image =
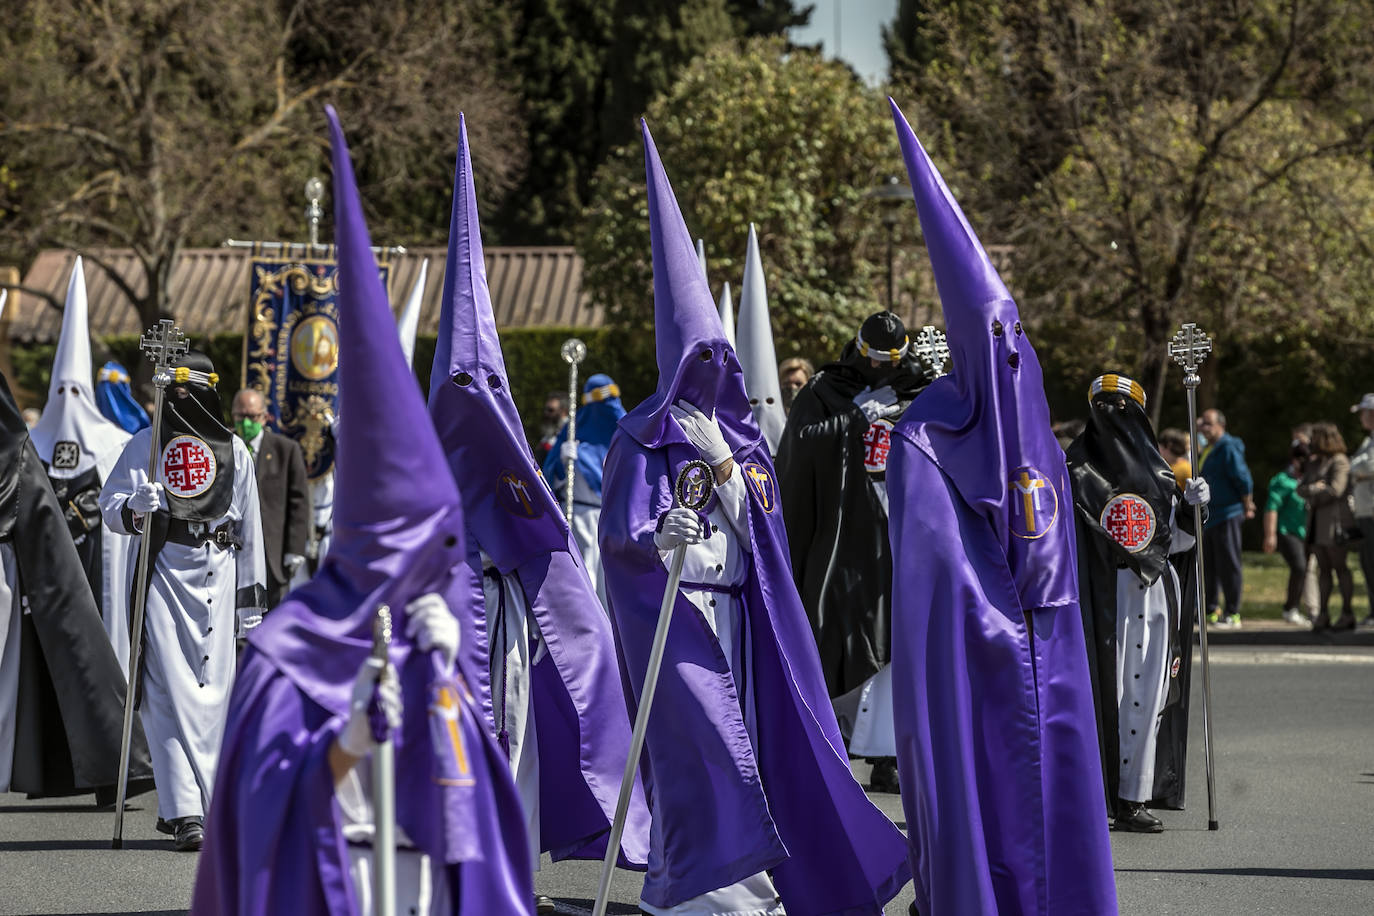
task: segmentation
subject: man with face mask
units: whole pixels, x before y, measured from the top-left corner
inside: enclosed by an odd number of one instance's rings
[[[1201,477],[1189,479],[1182,491],[1159,449],[1146,413],[1144,388],[1124,375],[1106,374],[1093,381],[1090,390],[1090,414],[1084,431],[1066,451],[1077,525],[1080,599],[1102,744],[1107,804],[1118,830],[1151,833],[1163,831],[1162,822],[1145,807],[1182,808],[1187,740],[1187,708],[1194,604],[1186,602],[1192,576],[1181,582],[1175,569],[1192,570],[1191,553],[1196,547],[1192,505],[1206,505],[1210,487]]]
[[[296,442],[267,428],[268,415],[262,393],[247,387],[236,394],[230,409],[236,432],[246,445],[254,461],[263,536],[263,546],[267,577],[267,608],[275,607],[280,602],[297,571],[304,564],[307,541],[313,521],[308,478],[302,450]]]
[[[102,489],[99,506],[108,528],[131,536],[130,555],[136,557],[141,536],[151,537],[142,657],[134,677],[158,786],[159,830],[173,834],[177,850],[199,850],[235,668],[235,635],[259,624],[265,605],[265,573],[256,482],[248,449],[224,424],[213,365],[205,354],[192,350],[177,362],[164,397],[154,480],[147,479],[152,428],[138,432],[129,442]]]
[[[901,318],[887,310],[870,316],[836,362],[824,366],[795,397],[776,459],[785,509],[793,573],[815,635],[828,688],[853,755],[874,758],[871,787],[877,791],[897,792],[897,783],[887,677],[881,673],[890,660],[892,559],[888,538],[887,461],[892,426],[926,383]]]
[[[746,395],[742,370],[724,331],[668,180],[646,127],[644,131],[654,290],[658,390],[621,420],[606,459],[600,538],[621,667],[634,707],[641,695],[673,551],[683,547],[682,580],[678,585],[640,771],[652,814],[649,863],[639,907],[654,916],[774,916],[783,912],[877,914],[909,877],[904,838],[869,800],[852,775],[786,556],[786,536],[771,457]],[[714,480],[715,491],[699,510],[675,504],[676,480]]]

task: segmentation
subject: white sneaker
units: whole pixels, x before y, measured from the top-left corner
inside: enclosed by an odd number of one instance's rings
[[[1282,616],[1284,621],[1296,626],[1306,629],[1310,629],[1312,625],[1310,618],[1297,609],[1291,608],[1284,611]]]

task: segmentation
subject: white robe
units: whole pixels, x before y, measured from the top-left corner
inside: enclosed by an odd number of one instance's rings
[[[208,543],[195,548],[167,542],[159,553],[150,582],[145,612],[144,671],[141,713],[158,788],[159,816],[167,820],[185,816],[203,816],[208,808],[236,665],[235,630],[259,621],[262,607],[236,607],[240,589],[252,589],[260,604],[265,575],[258,497],[252,460],[241,439],[231,436],[234,459],[234,483],[231,503],[224,516],[209,523],[212,529],[233,521],[243,542],[242,550],[223,550]],[[146,481],[151,429],[142,430],[132,438],[102,489],[100,504],[106,527],[126,534],[123,517],[124,504],[139,484]],[[130,537],[131,566],[135,564],[140,537]]]
[[[1120,755],[1118,796],[1125,801],[1145,802],[1153,797],[1158,728],[1168,695],[1170,658],[1169,596],[1172,591],[1176,606],[1180,600],[1180,586],[1172,564],[1166,564],[1164,574],[1147,588],[1131,569],[1119,569],[1117,577],[1117,686],[1119,751]],[[1193,539],[1174,524],[1170,554],[1189,549]]]
[[[17,561],[10,543],[0,543],[0,794],[9,791],[12,775],[17,707],[22,604],[17,581]]]
[[[483,578],[490,663],[490,679],[493,715],[498,735],[504,727],[508,740],[510,765],[522,803],[532,863],[537,871],[540,860],[539,756],[531,690],[531,669],[545,655],[537,624],[529,613],[522,586],[513,575],[500,575],[490,564],[490,559],[483,553],[484,574]],[[504,597],[504,620],[501,613],[501,602]],[[531,652],[531,641],[538,647]]]
[[[728,481],[716,488],[717,500],[707,518],[711,526],[710,536],[685,550],[681,592],[702,614],[715,635],[736,681],[747,731],[757,753],[758,730],[753,688],[751,639],[741,598],[724,591],[689,587],[693,584],[710,585],[718,589],[731,589],[747,582],[750,549],[746,490],[737,467]],[[780,916],[785,912],[769,875],[764,870],[734,884],[707,892],[670,908],[654,907],[641,899],[640,908],[653,916]],[[671,561],[672,551],[659,551],[666,568]]]
[[[349,860],[349,868],[358,904],[357,916],[371,916],[376,910],[373,899],[375,822],[371,796],[370,757],[358,762],[335,788]],[[395,913],[433,916],[454,911],[445,869],[441,866],[436,867],[431,857],[415,848],[403,829],[396,824],[395,883]]]
[[[604,573],[600,558],[598,531],[601,512],[601,496],[585,482],[584,475],[579,474],[574,477],[573,517],[570,526],[574,540],[578,547],[587,573],[604,610],[608,606]]]

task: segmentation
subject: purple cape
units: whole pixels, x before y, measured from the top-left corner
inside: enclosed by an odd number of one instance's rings
[[[904,559],[894,568],[893,687],[898,757],[918,907],[921,913],[1083,915],[1117,912],[1090,680],[1078,603],[1072,501],[1064,457],[1051,431],[1040,368],[1012,300],[942,180],[894,104],[893,109],[955,353],[954,374],[940,378],[918,397],[894,429],[888,469],[892,555]]]
[[[745,394],[743,376],[695,259],[687,230],[646,127],[644,131],[654,266],[658,390],[621,420],[605,463],[600,541],[622,673],[637,706],[668,575],[653,540],[658,518],[673,505],[671,487],[684,463],[700,458],[667,408],[681,397],[714,414],[746,484],[752,565],[742,596],[744,628],[751,642],[759,750],[755,755],[728,663],[701,612],[678,592],[640,770],[652,810],[654,838],[642,899],[665,908],[768,869],[791,916],[877,914],[909,879],[905,842],[897,828],[871,803],[853,777],[823,678],[809,623],[792,579],[776,474]]]
[[[446,867],[456,913],[466,916],[530,913],[534,892],[520,802],[505,757],[483,727],[461,655],[452,675],[440,674],[434,653],[416,652],[405,632],[405,606],[418,596],[438,591],[459,614],[467,594],[453,570],[464,569],[463,517],[458,494],[399,343],[371,250],[346,145],[333,109],[328,107],[333,152],[336,223],[340,268],[339,373],[344,419],[338,439],[334,542],[316,578],[295,592],[252,631],[233,692],[193,899],[194,913],[284,913],[293,916],[357,911],[327,751],[347,720],[354,677],[372,650],[372,627],[379,604],[392,608],[391,661],[399,674],[405,713],[396,735],[396,823],[418,848]]]
[[[469,547],[468,563],[459,573],[466,596],[453,606],[464,620],[464,649],[490,729],[494,732],[487,621],[479,546],[499,571],[517,577],[548,653],[533,668],[531,690],[539,751],[540,845],[554,857],[602,858],[631,738],[610,628],[564,517],[533,462],[513,400],[487,289],[465,122],[461,123],[449,244],[436,355],[431,377],[429,411],[464,503]],[[622,843],[622,864],[640,868],[647,862],[649,819],[641,790],[635,790]]]

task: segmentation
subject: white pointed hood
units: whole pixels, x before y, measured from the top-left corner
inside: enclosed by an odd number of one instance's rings
[[[754,225],[750,223],[739,312],[736,351],[743,370],[746,389],[755,418],[768,444],[770,454],[776,454],[786,421],[782,403],[777,361],[769,313],[764,275]]]
[[[97,466],[102,481],[119,456],[131,435],[99,413],[94,396],[87,300],[81,257],[77,257],[69,283],[60,335],[55,355],[48,397],[38,424],[30,431],[30,437],[41,459],[48,464],[50,476],[57,478],[74,478]]]
[[[8,289],[0,290],[0,320],[3,320],[3,317],[9,293]]]
[[[426,284],[429,260],[427,257],[422,263],[419,274],[398,321],[398,330],[401,346],[407,365],[413,366],[414,348],[417,334],[423,295]]]
[[[726,339],[733,349],[736,345],[735,315],[729,282],[724,282],[718,305],[718,309],[724,330]]]

